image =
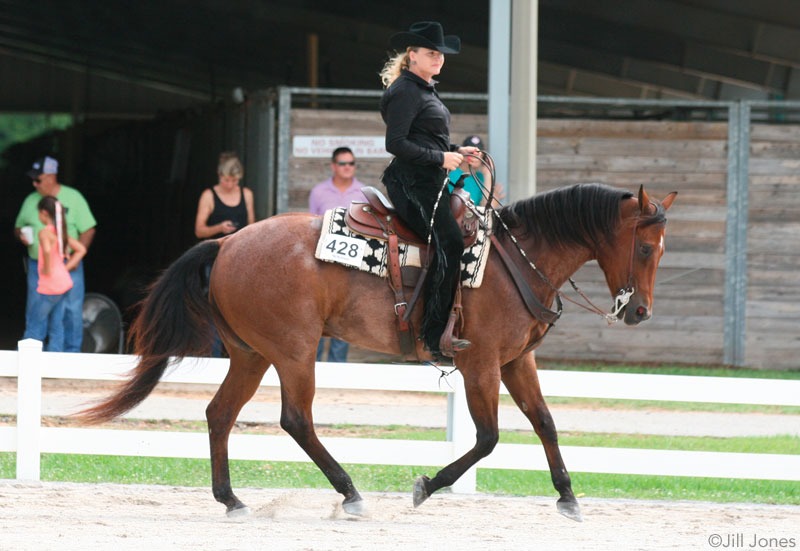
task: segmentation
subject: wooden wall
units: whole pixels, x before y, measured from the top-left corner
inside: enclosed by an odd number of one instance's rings
[[[538,351],[539,358],[642,362],[667,362],[719,364],[723,361],[723,320],[725,281],[725,251],[727,124],[703,122],[651,122],[544,119],[538,122],[537,190],[542,191],[581,182],[599,182],[636,192],[641,183],[658,200],[674,189],[680,194],[669,212],[665,254],[661,262],[654,297],[654,317],[637,327],[627,327],[621,322],[609,328],[601,318],[566,302],[564,314]],[[747,329],[746,360],[749,366],[769,368],[797,368],[800,364],[800,277],[796,276],[800,263],[800,126],[754,125],[752,129],[749,197]],[[382,135],[384,127],[377,112],[293,110],[291,135]],[[305,210],[310,187],[329,176],[328,159],[291,158],[290,163],[290,209]],[[595,303],[610,310],[612,297],[596,264],[588,264],[575,275],[576,282]],[[452,128],[454,142],[474,132],[486,137],[486,117],[478,115],[453,115]],[[365,183],[376,186],[387,159],[359,159],[357,177]],[[573,294],[568,284],[563,291]]]
[[[665,253],[660,265],[654,295],[653,318],[636,327],[629,327],[620,322],[610,327],[598,316],[567,303],[562,318],[539,349],[539,356],[643,362],[722,363],[725,248],[727,123],[640,122],[574,120],[541,120],[539,127],[537,167],[537,189],[541,191],[581,182],[599,182],[636,192],[642,183],[653,197],[660,199],[673,190],[680,192],[668,215]],[[593,262],[580,270],[573,278],[593,301],[607,309],[611,308],[610,294],[601,271]],[[568,285],[563,290],[574,295]]]

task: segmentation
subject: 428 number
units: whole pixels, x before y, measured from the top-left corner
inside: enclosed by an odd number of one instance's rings
[[[359,249],[356,244],[348,244],[347,242],[332,240],[325,248],[331,251],[332,254],[340,256],[348,256],[352,258],[358,257]]]

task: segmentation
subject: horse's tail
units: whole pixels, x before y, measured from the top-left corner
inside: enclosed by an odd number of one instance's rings
[[[93,407],[76,413],[75,417],[81,421],[89,424],[107,421],[132,409],[148,396],[158,383],[173,356],[180,359],[186,356],[199,355],[208,351],[212,338],[211,320],[213,307],[208,299],[206,269],[215,261],[220,249],[220,243],[214,239],[197,244],[185,253],[169,267],[151,287],[130,330],[129,337],[134,353],[140,356],[139,362],[130,374],[130,378],[112,395]]]

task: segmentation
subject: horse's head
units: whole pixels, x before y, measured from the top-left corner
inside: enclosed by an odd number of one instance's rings
[[[613,295],[618,295],[627,290],[633,291],[628,303],[617,312],[617,317],[623,319],[627,325],[635,325],[648,319],[652,312],[652,298],[658,264],[665,250],[664,239],[666,224],[666,214],[678,192],[669,193],[662,201],[651,200],[641,185],[637,198],[631,197],[623,201],[620,211],[621,221],[614,233],[614,237],[598,251],[598,263],[604,272],[609,289]]]

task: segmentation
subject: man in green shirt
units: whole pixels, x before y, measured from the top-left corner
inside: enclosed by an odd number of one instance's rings
[[[83,243],[88,249],[95,235],[96,221],[85,199],[79,191],[71,187],[57,183],[58,161],[51,157],[44,157],[34,162],[33,167],[27,174],[32,180],[35,191],[25,198],[15,222],[15,236],[28,247],[26,324],[39,322],[31,319],[39,296],[36,291],[38,284],[38,258],[39,252],[38,233],[45,226],[39,221],[37,205],[43,196],[54,196],[65,208],[68,234]],[[83,265],[82,261],[70,274],[74,284],[65,298],[66,308],[64,323],[64,350],[68,352],[80,352],[83,334],[82,312],[85,289]],[[26,226],[32,227],[32,240],[31,233],[21,231]]]

